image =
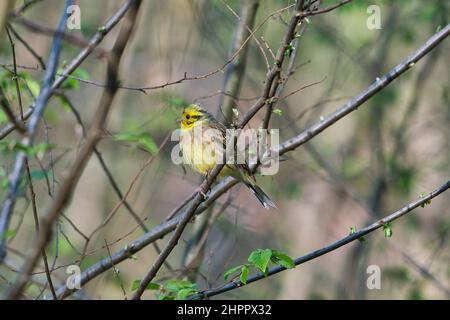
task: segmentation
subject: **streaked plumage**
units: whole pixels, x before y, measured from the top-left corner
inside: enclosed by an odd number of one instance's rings
[[[180,125],[182,133],[180,139],[180,145],[185,163],[190,165],[194,170],[203,175],[205,175],[214,168],[218,161],[217,159],[222,159],[223,153],[226,149],[226,127],[215,119],[211,114],[198,105],[192,104],[184,109],[180,121]],[[246,163],[242,164],[226,164],[219,174],[218,179],[228,176],[231,176],[241,181],[251,190],[266,209],[270,207],[276,207],[272,201],[266,194],[257,184]]]

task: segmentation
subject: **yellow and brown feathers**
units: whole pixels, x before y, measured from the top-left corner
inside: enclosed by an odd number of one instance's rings
[[[193,169],[203,175],[207,174],[219,163],[219,159],[223,159],[223,153],[226,149],[226,127],[215,119],[213,115],[198,105],[192,104],[183,110],[180,121],[181,133],[180,145],[185,163],[190,165]],[[272,201],[257,184],[247,165],[248,164],[227,163],[219,174],[218,179],[229,176],[241,181],[251,190],[266,209],[270,207],[276,207]]]

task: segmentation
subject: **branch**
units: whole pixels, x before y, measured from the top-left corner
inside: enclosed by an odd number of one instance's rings
[[[56,33],[60,33],[61,39],[66,41],[74,45],[83,48],[90,44],[84,37],[62,31],[53,30],[53,29],[39,24],[33,21],[17,15],[15,14],[11,14],[14,18],[13,23],[17,23],[23,26],[29,31],[34,33],[38,33],[51,36]],[[94,52],[97,58],[102,58],[106,56],[106,51],[98,47],[94,48]]]
[[[428,194],[406,205],[400,209],[388,215],[384,218],[375,222],[370,225],[331,244],[302,256],[294,260],[295,265],[297,266],[317,258],[335,250],[360,238],[374,231],[412,211],[418,207],[426,205],[432,199],[443,193],[450,188],[450,179],[447,182]],[[286,270],[286,268],[281,266],[270,268],[266,275],[260,273],[248,278],[246,284],[245,284],[240,281],[231,282],[221,287],[201,292],[196,295],[190,297],[189,299],[200,299],[217,295],[246,285],[258,281]]]
[[[222,90],[230,95],[220,95],[218,115],[219,115],[221,109],[222,111],[225,122],[230,122],[232,115],[232,109],[234,104],[234,100],[230,96],[238,97],[239,95],[246,67],[249,48],[249,46],[245,46],[241,53],[237,56],[235,60],[226,67],[223,81]],[[242,5],[241,18],[232,11],[237,17],[239,21],[238,25],[234,33],[234,37],[231,45],[230,52],[233,53],[241,47],[248,36],[248,34],[252,34],[252,30],[259,5],[259,0],[247,0]],[[258,41],[256,36],[254,40]],[[225,2],[224,6],[228,6]],[[229,10],[233,10],[230,7]]]
[[[280,156],[299,147],[342,118],[354,111],[366,101],[381,90],[411,67],[450,34],[450,24],[430,38],[416,51],[412,55],[395,67],[382,78],[378,80],[348,102],[327,117],[322,121],[310,127],[297,136],[290,139],[279,145],[277,149]],[[153,242],[174,230],[187,210],[184,210],[177,216],[157,226],[133,242],[125,248],[116,252],[111,255],[112,258],[106,258],[93,265],[81,273],[81,285],[85,284],[111,267],[112,263],[117,264],[129,258],[134,254]],[[226,178],[219,183],[211,191],[209,196],[198,208],[195,213],[197,215],[201,214],[204,210],[218,198],[239,182],[231,178]],[[61,287],[56,293],[64,298],[75,291]]]
[[[91,39],[88,44],[70,63],[66,65],[61,74],[56,78],[51,87],[51,93],[53,94],[62,84],[68,77],[72,73],[79,67],[82,63],[95,49],[104,38],[117,24],[123,17],[130,7],[133,0],[127,0],[106,22],[99,30]],[[0,140],[4,138],[13,131],[15,127],[13,125],[9,125],[0,130]],[[31,115],[35,106],[31,106],[24,114],[24,119],[28,119]],[[108,85],[104,85],[105,88]]]
[[[31,147],[38,125],[51,94],[51,86],[57,67],[61,45],[61,37],[57,34],[55,34],[49,59],[48,66],[45,76],[43,86],[37,99],[29,121],[27,125],[27,133],[21,142],[24,147]],[[1,263],[6,255],[6,251],[4,247],[6,239],[5,234],[9,226],[9,224],[19,190],[20,181],[22,173],[27,157],[25,152],[19,151],[16,156],[12,172],[10,176],[8,192],[4,201],[0,215],[0,261]],[[67,15],[66,10],[70,3],[70,0],[67,0],[57,30],[63,30],[66,25]]]
[[[196,210],[205,199],[205,195],[226,163],[224,161],[223,163],[215,166],[215,167],[199,188],[200,189],[195,196],[193,201],[183,215],[176,227],[173,235],[160,254],[157,259],[141,282],[138,288],[132,297],[132,300],[138,300],[146,289],[148,285],[153,279],[178,242],[186,226],[196,214]]]
[[[411,68],[423,57],[433,49],[447,37],[450,33],[450,23],[440,31],[436,33],[430,38],[416,51],[405,60],[396,66],[386,74],[380,78],[377,78],[371,85],[334,112],[327,116],[320,122],[307,129],[300,134],[286,141],[277,147],[280,154],[282,154],[295,149],[309,140],[336,122],[355,110],[364,103],[380,91],[405,72]]]
[[[197,209],[205,199],[205,195],[208,191],[226,162],[223,160],[221,164],[217,164],[207,177],[199,188],[199,190],[175,229],[174,233],[150,269],[141,282],[138,288],[132,297],[133,300],[141,299],[140,298],[163,264],[177,244],[186,226],[195,215]],[[284,37],[281,45],[277,53],[277,58],[273,67],[268,73],[266,77],[265,86],[263,90],[263,97],[264,101],[270,97],[270,90],[274,82],[279,76],[284,61],[287,48],[295,36],[295,31],[300,20],[299,15],[302,9],[303,2],[300,1],[295,4],[296,12],[292,17],[287,31]],[[241,122],[240,127],[244,126],[247,122]],[[229,61],[233,61],[236,55],[234,55]],[[248,122],[256,112],[248,118]],[[240,46],[245,45],[249,38]],[[234,138],[234,145],[237,141],[237,138]],[[254,32],[250,34],[253,36]]]
[[[136,0],[131,2],[129,15],[124,21],[110,55],[108,62],[106,79],[107,79],[108,86],[104,91],[99,103],[93,123],[88,133],[84,146],[75,162],[63,182],[61,188],[52,203],[49,210],[43,217],[38,238],[31,252],[30,258],[26,260],[16,281],[7,294],[7,299],[17,299],[26,284],[42,250],[46,245],[50,239],[52,227],[62,209],[66,206],[73,191],[85,167],[93,152],[94,148],[101,136],[106,119],[118,88],[118,76],[120,61],[133,29],[141,2],[142,1]]]
[[[55,90],[58,89],[68,76],[83,62],[110,31],[112,30],[125,14],[129,8],[133,0],[129,0],[121,6],[105,24],[91,39],[88,46],[81,51],[64,69],[61,75],[57,77],[48,90],[49,97],[55,93]],[[7,202],[5,201],[0,214],[0,263],[6,253],[4,251],[4,235],[9,225],[10,217],[12,213],[15,200],[15,193],[11,193],[14,197],[6,196],[10,198]],[[6,126],[0,131],[0,139],[2,139],[14,130],[15,126],[13,124]],[[35,106],[31,106],[23,115],[23,119],[25,120],[32,116],[37,105],[38,101],[36,101]],[[19,166],[23,161],[19,159],[20,161],[16,161],[17,165]],[[51,72],[50,67],[46,72]],[[16,174],[15,179],[17,179],[17,173],[13,173]],[[22,171],[21,168],[18,168],[20,172]],[[44,93],[42,89],[41,95]]]
[[[353,0],[344,0],[335,5],[325,8],[319,10],[318,7],[314,7],[314,9],[312,10],[308,10],[303,13],[302,16],[305,17],[318,15],[330,12],[352,1]]]
[[[2,88],[0,86],[0,106],[11,123],[20,133],[24,134],[28,133],[24,125],[19,119],[19,118],[15,116],[11,106],[8,101],[4,93]]]

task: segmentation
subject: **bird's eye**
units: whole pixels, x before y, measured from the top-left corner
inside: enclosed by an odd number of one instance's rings
[[[190,119],[190,115],[186,115],[186,119]]]

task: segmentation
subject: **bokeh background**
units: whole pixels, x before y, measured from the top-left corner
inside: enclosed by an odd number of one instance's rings
[[[174,270],[162,269],[157,279],[161,284],[168,279],[187,277],[202,289],[222,285],[224,270],[246,262],[250,251],[260,248],[275,248],[296,257],[326,245],[349,233],[351,227],[362,228],[448,180],[450,165],[450,142],[449,40],[442,44],[405,74],[353,113],[283,159],[278,175],[257,178],[279,207],[266,212],[246,188],[239,185],[221,197],[213,208],[190,225],[168,261]],[[310,23],[301,38],[296,55],[296,68],[285,89],[286,94],[311,83],[319,83],[292,95],[277,104],[282,113],[273,115],[270,127],[280,129],[281,141],[294,136],[340,106],[413,52],[440,27],[449,23],[449,1],[364,1],[360,0],[320,16],[310,18]],[[445,194],[392,224],[393,236],[387,239],[381,230],[306,264],[218,297],[228,299],[448,299],[450,283],[449,252],[450,198]],[[195,100],[217,115],[224,79],[224,71],[203,79],[189,81],[144,93],[136,90],[120,90],[114,102],[106,130],[98,148],[122,190],[126,191],[145,162],[152,159],[132,187],[127,200],[149,228],[158,225],[201,181],[199,176],[172,163],[170,153],[176,142],[168,141],[158,153],[158,148],[177,126],[175,121],[183,105]],[[122,61],[120,78],[124,86],[147,87],[182,78],[184,74],[201,75],[217,69],[227,61],[238,20],[230,9],[240,14],[244,1],[194,0],[146,0],[143,5],[135,32]],[[54,231],[54,238],[47,248],[49,260],[57,268],[53,273],[57,286],[66,281],[66,265],[78,263],[86,241],[81,234],[88,235],[104,222],[119,202],[96,157],[92,157],[76,188],[75,193]],[[75,159],[83,142],[82,131],[65,100],[54,96],[49,103],[36,141],[54,146],[30,161],[40,214],[45,211],[62,178]],[[118,276],[112,269],[88,283],[78,297],[96,299],[124,299],[121,284],[129,296],[133,281],[143,277],[158,255],[151,245],[117,266]],[[4,291],[14,278],[35,236],[29,193],[24,192],[17,204],[12,222],[7,263],[0,267],[0,290]],[[122,205],[115,215],[91,238],[81,270],[108,256],[105,240],[113,253],[144,233]],[[240,97],[233,102],[243,114],[260,94],[267,69],[259,46],[251,39]],[[81,30],[66,31],[81,39],[89,39],[121,4],[118,0],[80,0]],[[101,87],[71,79],[63,90],[88,127],[102,92]],[[269,19],[256,34],[269,58],[278,48],[293,9],[289,9]],[[23,14],[23,18],[49,28],[56,27],[64,2],[55,0],[41,0]],[[30,67],[20,69],[24,83],[38,91],[43,75],[37,60],[16,40],[17,64]],[[18,20],[11,19],[12,27],[46,61],[52,38]],[[18,103],[9,71],[12,57],[9,40],[4,33],[0,40],[0,80],[14,106]],[[105,62],[101,55],[92,54],[78,71],[77,76],[104,84]],[[11,170],[15,153],[7,147],[20,137],[14,133],[1,141],[0,173],[3,181]],[[284,0],[272,1],[260,0],[255,21],[257,27],[270,13],[294,3]],[[25,293],[31,298],[51,296],[41,288],[46,279],[41,263]],[[369,290],[366,285],[368,265],[380,266],[382,274],[381,290]],[[377,4],[381,10],[381,30],[368,30],[367,6]],[[60,65],[72,59],[81,48],[67,40],[63,46]],[[207,219],[215,219],[200,250],[193,249]],[[99,46],[109,50],[117,34],[116,27]],[[249,125],[257,128],[265,115],[261,111]],[[155,294],[148,290],[143,297],[154,300]],[[32,103],[30,96],[24,95],[25,104]],[[323,1],[323,6],[332,5],[336,1]],[[2,199],[6,191],[4,184],[0,192]],[[162,247],[168,237],[157,242]]]

